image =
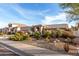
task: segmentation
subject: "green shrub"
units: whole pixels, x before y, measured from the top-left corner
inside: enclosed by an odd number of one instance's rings
[[[58,29],[54,29],[56,30],[52,30],[52,37],[57,38],[61,37],[62,35],[62,30]]]
[[[46,38],[51,38],[52,33],[50,32],[52,31],[45,31],[44,36]]]
[[[62,30],[58,29],[56,33],[58,34],[56,35],[58,38],[62,36],[63,32],[62,34]]]
[[[8,39],[12,40],[16,40],[16,37],[14,36],[12,36]]]
[[[17,32],[15,35],[10,37],[10,40],[18,41],[27,40],[29,39],[29,35],[28,34],[26,35],[27,34]]]
[[[41,35],[40,32],[34,32],[34,36],[38,41]]]
[[[44,37],[47,42],[50,42],[50,39],[52,35],[52,32],[50,31],[45,31],[44,36]]]
[[[23,40],[27,39],[25,40],[27,40],[31,37],[28,35],[23,35]]]
[[[56,30],[52,30],[52,37],[56,38],[57,36],[57,31]]]

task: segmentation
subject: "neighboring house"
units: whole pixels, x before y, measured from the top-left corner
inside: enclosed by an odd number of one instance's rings
[[[68,25],[66,24],[52,24],[50,25],[34,25],[33,28],[33,32],[34,32],[38,31],[42,34],[44,30],[48,30],[57,29],[69,29]]]
[[[2,28],[2,32],[4,33],[8,33],[9,30],[8,27],[4,27],[6,28]]]
[[[68,25],[66,24],[58,24],[46,25],[40,25],[42,24],[32,26],[28,26],[24,24],[14,23],[10,23],[9,22],[8,27],[6,27],[1,30],[0,31],[7,33],[13,33],[21,31],[24,32],[34,32],[38,31],[42,34],[44,30],[48,30],[57,29],[68,29]]]
[[[13,23],[9,23],[11,24],[8,24],[10,34],[11,33],[13,33],[21,31],[24,32],[22,31],[27,32],[28,31],[30,27],[25,25],[25,24]]]
[[[0,28],[0,32],[2,32],[2,28]]]
[[[44,26],[39,24],[40,25],[36,25],[32,26],[33,30],[33,32],[39,31],[42,35],[42,32],[44,28]]]
[[[67,24],[51,24],[53,25],[48,25],[44,26],[44,28],[49,30],[54,29],[68,29],[69,28]]]

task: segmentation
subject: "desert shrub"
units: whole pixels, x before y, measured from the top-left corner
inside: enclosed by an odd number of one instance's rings
[[[71,31],[67,31],[59,29],[55,29],[57,30],[52,30],[52,37],[56,37],[57,38],[61,37],[64,38],[68,38],[72,39],[75,38],[75,37]]]
[[[47,42],[50,42],[50,39],[52,35],[52,32],[50,31],[45,31],[45,32],[43,36]]]
[[[8,39],[12,40],[16,40],[16,37],[14,36],[12,36]]]
[[[23,33],[19,32],[21,33],[17,32],[14,36],[12,36],[8,39],[12,40],[17,41],[27,40],[26,39],[28,40],[29,39],[29,35],[27,33],[27,35]]]
[[[52,37],[57,38],[61,37],[62,35],[62,30],[58,29],[54,30],[52,30]]]
[[[62,30],[58,29],[57,31],[57,35],[56,35],[58,38],[61,37],[63,33],[62,34]]]
[[[18,41],[23,40],[23,35],[19,33],[17,33],[15,34],[16,40],[20,40]]]
[[[4,33],[2,32],[0,32],[0,35],[4,35]]]
[[[75,37],[72,32],[67,31],[63,31],[62,36],[64,38],[70,38],[71,39],[75,38]]]
[[[66,39],[61,41],[64,41],[68,43],[73,43],[73,39],[76,37],[74,36],[72,31],[69,31],[58,29],[54,30],[52,32],[52,37],[57,38],[61,38],[59,37]]]
[[[30,37],[28,34],[27,35],[23,35],[23,40],[27,39],[25,40],[28,40]]]
[[[64,49],[67,53],[69,50],[69,44],[67,43],[65,43],[64,48]]]
[[[51,38],[52,33],[50,32],[52,31],[45,31],[44,36],[44,38]]]
[[[73,40],[75,37],[72,32],[68,31],[63,31],[62,37],[66,39],[64,40],[66,43],[70,43],[73,44]]]
[[[52,37],[56,38],[57,36],[57,31],[56,30],[52,30]]]
[[[40,36],[41,36],[40,32],[36,31],[38,32],[34,32],[34,34],[33,34],[36,39],[39,40]]]

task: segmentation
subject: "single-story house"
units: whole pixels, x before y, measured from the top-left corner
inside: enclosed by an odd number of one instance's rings
[[[13,33],[21,31],[24,32],[22,31],[27,32],[30,30],[30,26],[28,26],[24,24],[14,23],[10,23],[9,25],[8,23],[9,32]]]
[[[54,29],[69,29],[68,24],[52,24],[50,25],[45,25],[44,28],[49,30]]]

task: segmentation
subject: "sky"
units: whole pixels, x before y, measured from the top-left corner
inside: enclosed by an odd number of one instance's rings
[[[70,25],[74,25],[76,23],[73,22],[69,23],[66,18],[66,14],[62,11],[64,10],[58,5],[60,4],[54,3],[18,3],[20,4],[16,3],[12,3],[14,4],[10,3],[9,4],[7,3],[1,3],[0,6],[0,28],[2,28],[6,26],[7,26],[8,23],[19,23],[29,25],[44,24],[64,24],[62,23],[67,24],[70,26]]]

